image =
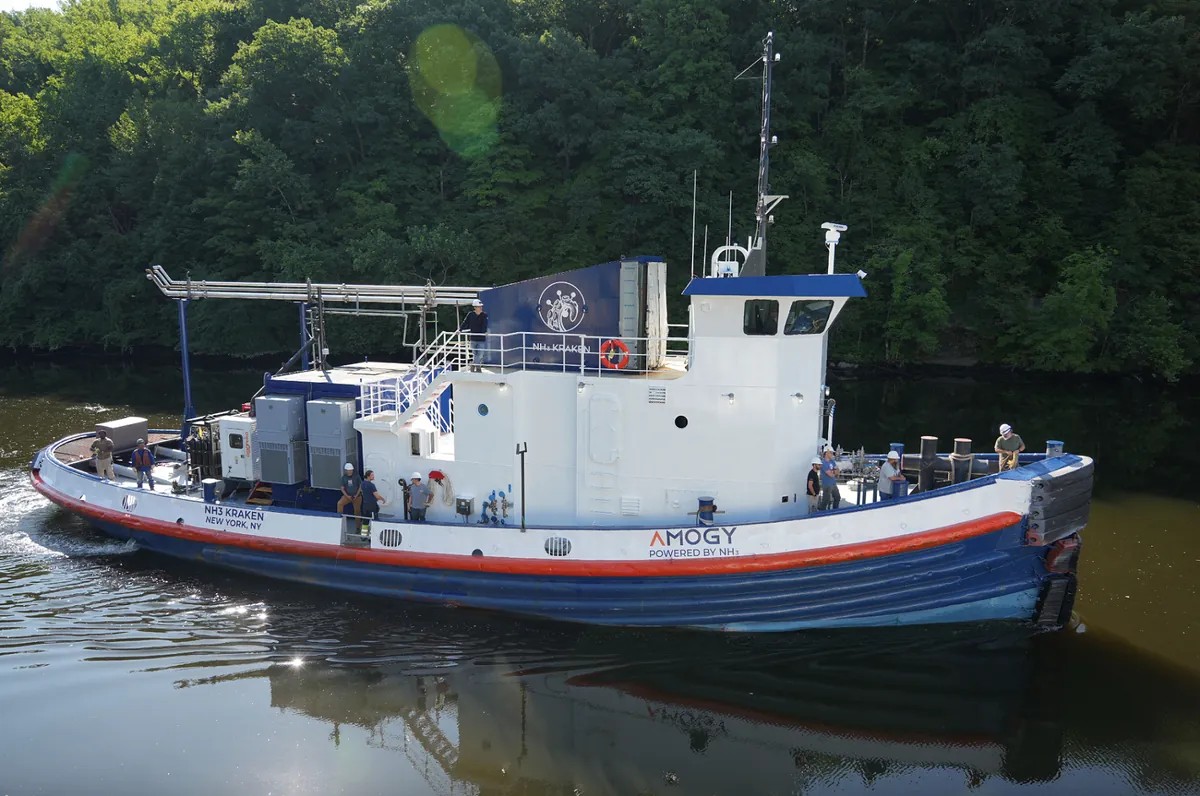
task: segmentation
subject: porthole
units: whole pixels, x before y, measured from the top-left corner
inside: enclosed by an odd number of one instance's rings
[[[569,555],[571,548],[571,543],[568,538],[560,537],[549,537],[546,541],[544,546],[547,554],[553,556],[560,557]]]
[[[478,404],[478,412],[480,416],[485,416],[488,414],[489,410],[486,404]]]
[[[680,415],[675,418],[674,423],[677,428],[683,429],[687,427],[688,423],[688,419],[684,415]]]
[[[402,542],[402,534],[400,530],[392,528],[382,529],[379,535],[380,545],[387,547],[398,547]]]
[[[481,557],[483,556],[481,549],[476,549],[472,551],[472,556],[476,556]]]

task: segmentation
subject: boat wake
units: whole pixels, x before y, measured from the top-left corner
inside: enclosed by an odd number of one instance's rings
[[[108,538],[94,531],[84,522],[60,511],[33,489],[24,470],[0,470],[0,554],[46,557],[88,558],[131,554],[138,549],[134,540],[120,541]]]

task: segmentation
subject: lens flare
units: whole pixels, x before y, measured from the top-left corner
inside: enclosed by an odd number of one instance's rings
[[[439,25],[428,28],[419,35],[411,50],[408,67],[409,80],[417,106],[434,125],[445,143],[456,152],[467,157],[475,157],[485,153],[498,140],[497,123],[501,101],[502,84],[499,66],[492,52],[479,37],[454,25]]]

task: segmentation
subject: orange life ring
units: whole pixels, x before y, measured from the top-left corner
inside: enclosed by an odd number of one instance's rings
[[[629,350],[625,344],[619,340],[609,340],[602,344],[600,348],[600,360],[602,365],[611,369],[624,369],[627,365],[629,361]],[[619,351],[620,355],[614,360],[612,355],[614,351]]]

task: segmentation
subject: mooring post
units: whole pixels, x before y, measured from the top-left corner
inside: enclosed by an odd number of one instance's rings
[[[920,446],[920,461],[918,479],[918,486],[920,493],[931,491],[934,487],[934,475],[937,458],[937,452],[938,438],[933,436],[922,436]]]
[[[951,473],[952,483],[960,483],[970,480],[972,459],[971,452],[972,440],[965,438],[955,438],[953,453],[951,460]]]
[[[181,440],[187,440],[189,429],[188,419],[195,415],[193,406],[190,382],[190,371],[189,348],[187,332],[187,316],[186,312],[188,299],[178,299],[182,361],[182,366],[184,397],[184,413],[181,425]]]
[[[528,449],[527,443],[519,443],[516,448],[516,452],[520,457],[521,491],[521,533],[526,532],[526,504],[525,473],[525,455]]]

